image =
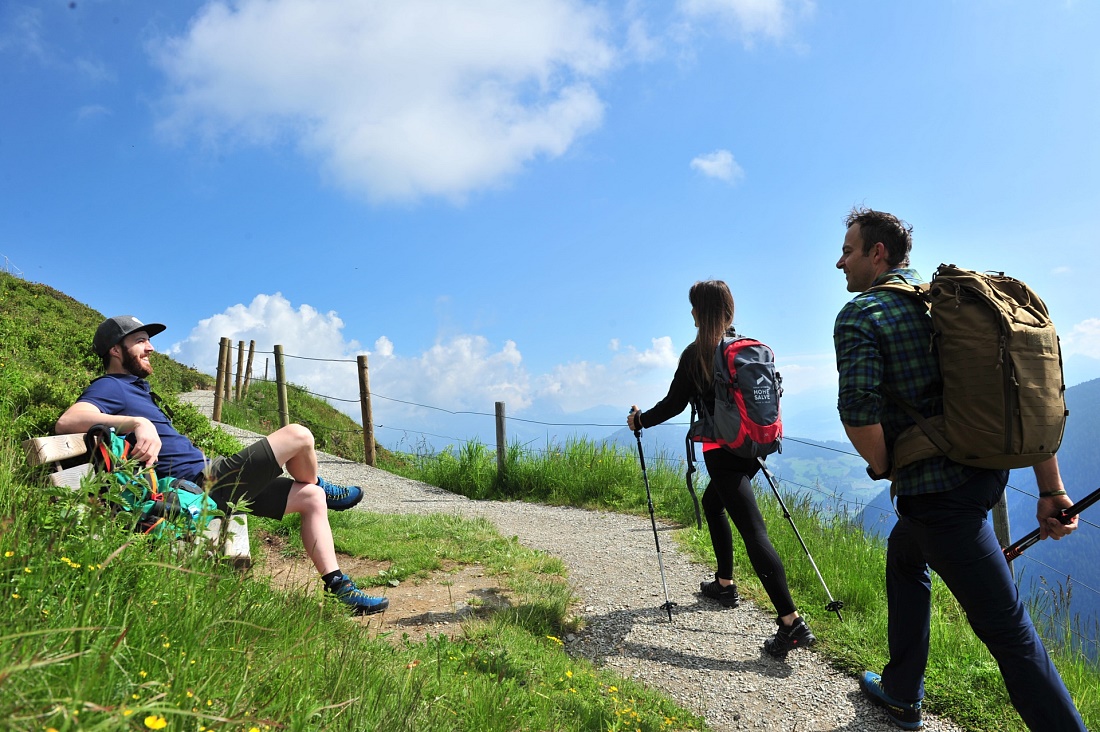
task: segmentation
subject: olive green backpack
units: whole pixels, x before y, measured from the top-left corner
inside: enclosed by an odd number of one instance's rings
[[[885,395],[903,408],[917,423],[899,436],[894,445],[893,467],[897,468],[941,453],[956,462],[981,468],[1009,469],[1033,466],[1052,457],[1060,446],[1067,416],[1060,344],[1045,303],[1024,283],[1000,273],[980,273],[941,263],[930,283],[919,285],[891,281],[870,289],[899,292],[915,297],[928,306],[933,326],[933,348],[937,349],[943,384],[943,415],[925,419],[912,406],[891,393]]]

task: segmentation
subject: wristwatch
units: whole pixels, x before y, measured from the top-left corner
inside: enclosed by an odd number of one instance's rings
[[[889,478],[892,471],[892,464],[889,464],[883,473],[875,473],[870,465],[867,466],[866,471],[869,477],[873,480],[877,481]]]

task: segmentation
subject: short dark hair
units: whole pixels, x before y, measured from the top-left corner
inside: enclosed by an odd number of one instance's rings
[[[862,207],[854,207],[849,213],[845,221],[846,228],[859,223],[863,246],[863,251],[865,255],[875,243],[882,242],[886,248],[887,262],[891,267],[905,266],[909,264],[909,256],[912,244],[912,226],[895,215]]]

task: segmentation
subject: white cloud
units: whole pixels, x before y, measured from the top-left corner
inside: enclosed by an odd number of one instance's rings
[[[48,53],[42,39],[42,11],[36,8],[9,6],[0,21],[0,53],[11,51],[44,62],[48,60]]]
[[[473,0],[461,3],[415,0],[393,3],[356,0],[243,0],[235,3],[211,2],[195,17],[185,36],[163,40],[151,49],[170,84],[160,128],[177,139],[196,133],[210,143],[227,139],[262,145],[287,140],[319,158],[336,183],[376,200],[409,199],[435,195],[458,198],[471,191],[498,184],[534,158],[562,156],[579,137],[600,124],[604,107],[592,85],[615,63],[615,52],[605,39],[607,21],[600,10],[569,0]]]
[[[1100,318],[1089,318],[1074,325],[1069,333],[1061,335],[1061,345],[1065,356],[1077,354],[1100,360]]]
[[[731,183],[741,180],[744,176],[744,172],[734,159],[732,154],[727,150],[721,149],[707,154],[698,156],[691,161],[690,167],[708,177],[716,178]]]
[[[1051,270],[1051,273],[1055,275],[1064,275],[1072,273],[1072,268],[1068,266],[1059,266]]]
[[[97,104],[81,106],[77,111],[77,120],[84,121],[111,115],[111,111],[105,106]]]
[[[681,0],[680,9],[686,17],[700,23],[716,22],[728,32],[742,38],[747,46],[758,36],[779,40],[788,36],[798,16],[812,12],[814,3],[809,0]]]
[[[276,344],[283,346],[288,381],[335,400],[333,404],[358,420],[360,415],[356,356],[367,353],[375,422],[394,422],[410,427],[427,414],[420,405],[451,411],[492,413],[494,402],[505,401],[509,415],[524,415],[535,400],[554,405],[567,414],[603,404],[625,404],[632,400],[655,400],[664,394],[679,356],[669,337],[653,338],[648,349],[620,346],[606,363],[584,361],[553,366],[547,373],[533,375],[528,371],[517,343],[508,340],[498,349],[483,336],[463,334],[438,342],[421,354],[400,354],[398,345],[386,336],[379,336],[369,354],[355,340],[345,340],[343,322],[335,312],[322,313],[306,304],[296,307],[280,294],[256,296],[251,303],[235,305],[198,323],[195,328],[167,351],[174,358],[208,373],[215,373],[220,338],[229,337],[234,349],[234,369],[238,343],[255,340],[258,353],[253,364],[254,378],[263,378],[266,360],[269,378],[275,379],[271,352]]]

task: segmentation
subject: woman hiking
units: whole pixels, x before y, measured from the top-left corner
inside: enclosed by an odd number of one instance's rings
[[[778,629],[774,637],[764,641],[764,649],[773,656],[781,657],[794,648],[809,646],[817,640],[798,612],[790,594],[783,565],[767,534],[765,524],[756,502],[751,481],[760,466],[756,460],[738,456],[712,441],[702,441],[702,450],[710,481],[701,499],[717,564],[715,580],[700,584],[701,594],[731,608],[738,606],[740,599],[733,578],[733,540],[728,515],[744,540],[749,560],[776,610]],[[667,395],[650,410],[640,413],[635,405],[627,418],[627,427],[636,431],[659,424],[681,413],[690,402],[714,414],[714,353],[723,336],[733,328],[734,300],[726,283],[718,280],[695,282],[688,292],[697,333],[696,338],[682,353]]]

